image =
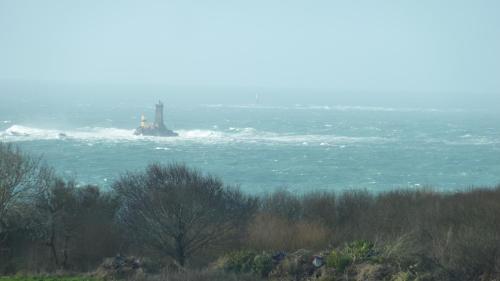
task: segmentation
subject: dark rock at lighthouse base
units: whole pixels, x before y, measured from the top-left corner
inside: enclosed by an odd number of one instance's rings
[[[135,130],[134,135],[153,136],[170,137],[174,137],[179,135],[175,132],[166,128],[145,127],[144,127],[139,127]]]

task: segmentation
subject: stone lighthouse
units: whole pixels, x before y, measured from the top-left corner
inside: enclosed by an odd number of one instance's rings
[[[163,109],[164,107],[162,102],[160,100],[156,105],[155,116],[154,127],[160,129],[166,129],[165,125],[164,124],[163,113]]]
[[[134,133],[135,135],[154,136],[170,137],[171,136],[178,136],[178,134],[171,130],[167,129],[164,123],[163,115],[163,111],[164,107],[162,102],[160,100],[155,107],[155,117],[153,125],[148,124],[143,114],[141,117],[141,122],[140,127],[137,128]]]

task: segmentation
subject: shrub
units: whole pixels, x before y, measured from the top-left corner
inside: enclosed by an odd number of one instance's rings
[[[332,267],[341,272],[345,271],[346,268],[349,264],[357,262],[365,259],[373,254],[373,249],[374,245],[370,242],[365,240],[357,240],[346,245],[346,246],[342,251],[338,251],[334,250],[326,257],[326,263],[327,267]]]
[[[354,262],[362,260],[372,255],[373,254],[373,250],[374,244],[366,240],[358,240],[347,244],[347,245],[344,250],[345,254],[349,256],[352,260]]]
[[[392,276],[391,281],[410,281],[412,280],[411,275],[409,272],[400,271]]]
[[[264,252],[260,254],[259,254],[254,257],[253,264],[252,268],[253,272],[263,277],[265,277],[270,273],[273,268],[273,260],[270,254]]]
[[[326,266],[329,267],[335,268],[338,272],[343,272],[352,261],[351,257],[341,252],[333,250],[326,258]]]
[[[270,274],[271,280],[302,280],[301,278],[305,276],[310,276],[315,269],[314,265],[311,263],[312,259],[313,252],[305,249],[301,249],[291,253],[287,254],[285,258],[280,262],[277,265]]]
[[[263,252],[259,254],[257,252],[250,250],[243,250],[239,251],[233,252],[225,256],[222,263],[222,267],[226,272],[239,273],[254,273],[260,276],[264,277],[268,275],[273,268],[273,260],[270,254]]]
[[[246,273],[250,272],[253,268],[254,262],[255,257],[257,256],[256,252],[249,250],[242,250],[240,251],[232,252],[225,257],[225,260],[223,265],[223,269],[227,272],[242,273]]]

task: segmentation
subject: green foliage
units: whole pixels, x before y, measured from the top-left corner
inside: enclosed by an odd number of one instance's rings
[[[338,272],[343,272],[352,261],[351,257],[341,252],[333,250],[326,258],[326,266],[329,267],[335,268]]]
[[[254,273],[259,275],[263,277],[267,276],[273,268],[273,261],[271,255],[265,252],[258,254],[257,252],[249,250],[242,250],[240,251],[232,252],[225,257],[224,262],[222,266],[226,272],[241,273]]]
[[[257,253],[253,251],[249,250],[243,250],[230,253],[226,256],[226,259],[223,265],[223,269],[228,272],[241,273],[247,273],[253,270],[253,266],[254,260],[257,255]]]
[[[346,267],[350,264],[359,261],[363,260],[373,255],[374,251],[373,247],[374,247],[373,243],[365,240],[358,240],[350,243],[346,245],[344,249],[340,251],[333,250],[326,258],[326,266],[334,268],[341,272],[345,271]]]
[[[359,261],[364,259],[372,255],[373,253],[373,248],[374,246],[372,242],[365,240],[359,240],[348,243],[343,252],[351,258],[353,262]]]
[[[273,260],[270,254],[264,252],[254,257],[252,269],[254,273],[258,274],[263,277],[267,276],[271,271],[273,269],[274,263],[273,265]]]

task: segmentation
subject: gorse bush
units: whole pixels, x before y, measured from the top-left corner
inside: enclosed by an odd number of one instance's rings
[[[357,240],[347,244],[343,251],[347,255],[351,258],[353,262],[359,261],[369,257],[373,254],[374,250],[373,248],[374,246],[372,242],[365,240]]]
[[[326,263],[327,267],[335,268],[336,270],[341,272],[345,271],[346,267],[353,263],[359,262],[364,260],[370,257],[374,254],[374,245],[372,242],[365,240],[357,240],[347,244],[343,249],[337,250],[332,250],[326,257]]]
[[[226,255],[222,260],[222,267],[226,272],[241,273],[252,273],[257,275],[263,277],[267,276],[274,266],[273,261],[271,254],[264,252],[260,253],[250,250],[241,250],[239,251],[233,252]]]
[[[332,268],[340,272],[344,272],[347,267],[351,264],[352,260],[350,256],[340,251],[338,251],[334,250],[330,252],[326,258],[326,266]]]
[[[273,269],[274,263],[271,254],[264,252],[260,254],[259,254],[254,257],[252,268],[253,272],[263,277],[267,276],[271,271]]]
[[[257,255],[256,251],[246,250],[237,251],[227,254],[223,259],[223,264],[222,266],[224,270],[228,272],[241,273],[246,273],[251,272],[254,267],[254,260]]]

